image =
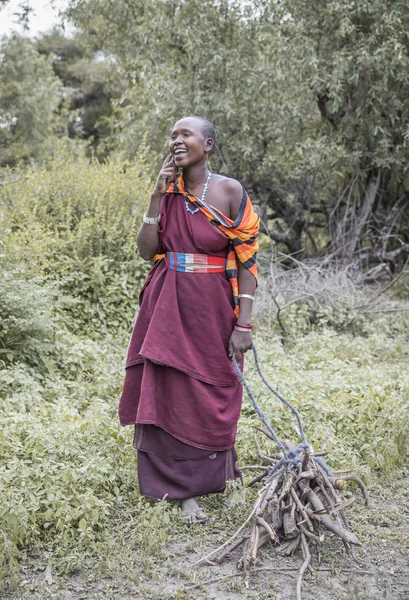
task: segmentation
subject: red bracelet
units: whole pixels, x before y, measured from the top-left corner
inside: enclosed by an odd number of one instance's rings
[[[243,325],[237,324],[234,327],[235,330],[245,332],[251,332],[252,328],[251,324],[250,326]]]

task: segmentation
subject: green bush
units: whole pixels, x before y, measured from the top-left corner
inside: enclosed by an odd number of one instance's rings
[[[60,292],[73,297],[74,301],[65,307],[68,325],[74,331],[81,331],[84,326],[98,336],[129,326],[136,308],[139,290],[145,278],[149,266],[137,255],[136,236],[150,193],[151,183],[146,173],[143,155],[134,165],[117,157],[102,164],[97,161],[60,153],[41,166],[33,166],[27,171],[20,168],[8,172],[0,193],[0,225],[2,243],[1,250],[8,264],[23,263],[31,273],[59,283]]]
[[[0,295],[1,317],[0,342],[3,358],[0,363],[0,532],[0,581],[8,582],[19,573],[21,561],[31,549],[48,552],[57,557],[60,573],[80,567],[86,554],[94,559],[105,549],[108,553],[112,539],[119,539],[123,532],[118,531],[117,514],[123,527],[127,528],[131,514],[138,514],[137,524],[132,526],[132,536],[150,552],[156,551],[165,541],[173,506],[153,505],[139,496],[136,480],[135,457],[131,445],[132,431],[121,429],[117,417],[117,405],[123,381],[124,345],[118,347],[112,342],[93,341],[70,332],[59,320],[55,308],[59,301],[54,288],[23,280],[21,271],[3,273],[3,285]],[[152,535],[145,536],[148,524]]]
[[[408,402],[409,382],[407,335],[408,317],[402,316],[399,325],[394,318],[383,317],[366,321],[366,337],[349,333],[339,334],[332,329],[324,328],[293,338],[284,351],[279,338],[266,331],[256,337],[255,341],[264,373],[273,386],[298,408],[302,417],[308,440],[318,452],[326,435],[328,423],[332,428],[328,462],[334,468],[353,468],[365,473],[390,473],[407,464],[409,457],[409,442],[407,432],[409,425],[409,406]],[[252,357],[246,358],[246,371],[257,401],[281,436],[298,443],[295,417],[266,388],[257,374]],[[257,419],[249,400],[245,398],[240,439],[246,457],[255,460],[254,445],[247,426],[256,423]],[[270,444],[266,437],[261,443]]]
[[[18,278],[10,271],[2,270],[1,275],[0,300],[0,366],[4,366],[21,360],[32,366],[45,367],[47,363],[49,354],[53,344],[54,330],[53,323],[50,317],[50,305],[52,305],[55,290]]]
[[[338,333],[350,333],[356,336],[366,336],[371,322],[365,314],[353,309],[345,300],[337,298],[330,304],[317,307],[315,303],[308,299],[303,299],[298,303],[291,306],[282,314],[281,319],[289,336],[297,336],[311,332],[328,328]]]

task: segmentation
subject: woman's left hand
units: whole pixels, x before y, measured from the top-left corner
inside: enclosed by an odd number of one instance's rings
[[[242,332],[234,329],[230,338],[229,343],[229,355],[231,359],[234,355],[239,360],[245,352],[251,348],[253,343],[252,338],[251,332]]]

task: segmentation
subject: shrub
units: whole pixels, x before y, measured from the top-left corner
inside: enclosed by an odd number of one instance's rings
[[[66,320],[72,330],[81,331],[85,325],[98,336],[130,325],[137,303],[138,292],[144,280],[149,266],[137,256],[136,236],[150,192],[151,183],[146,173],[143,155],[134,165],[117,157],[102,164],[94,160],[60,153],[41,166],[32,166],[27,172],[20,168],[8,172],[0,193],[2,251],[8,264],[20,263],[26,266],[32,274],[58,282],[61,293],[72,296],[75,301],[65,306]]]
[[[17,361],[23,361],[32,366],[45,367],[51,349],[54,332],[53,323],[50,317],[50,309],[55,291],[50,288],[45,288],[38,284],[15,277],[15,274],[4,269],[1,273],[2,280],[0,290],[0,365],[4,366]]]
[[[273,386],[297,407],[301,414],[308,440],[318,452],[326,435],[328,423],[332,428],[328,461],[332,468],[353,468],[365,473],[391,473],[407,464],[409,457],[409,443],[407,435],[409,424],[408,396],[409,384],[407,337],[408,317],[401,317],[400,328],[395,320],[384,316],[366,323],[367,335],[363,337],[348,333],[340,334],[327,327],[295,338],[284,350],[278,338],[267,331],[259,334],[255,340],[264,373]],[[276,399],[262,383],[257,373],[252,358],[246,358],[246,372],[258,403],[282,438],[299,442],[295,420],[291,412]],[[240,443],[247,457],[255,460],[253,440],[246,426],[240,436]],[[242,414],[242,426],[256,424],[257,418],[246,396]],[[266,437],[261,443],[269,443]]]

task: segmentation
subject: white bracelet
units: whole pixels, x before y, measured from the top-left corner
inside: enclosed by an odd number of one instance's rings
[[[247,294],[239,294],[239,298],[247,298],[253,301],[254,301],[255,297],[253,295]]]
[[[160,213],[157,217],[148,217],[146,213],[143,216],[143,222],[146,224],[156,224],[160,222],[161,217]]]

